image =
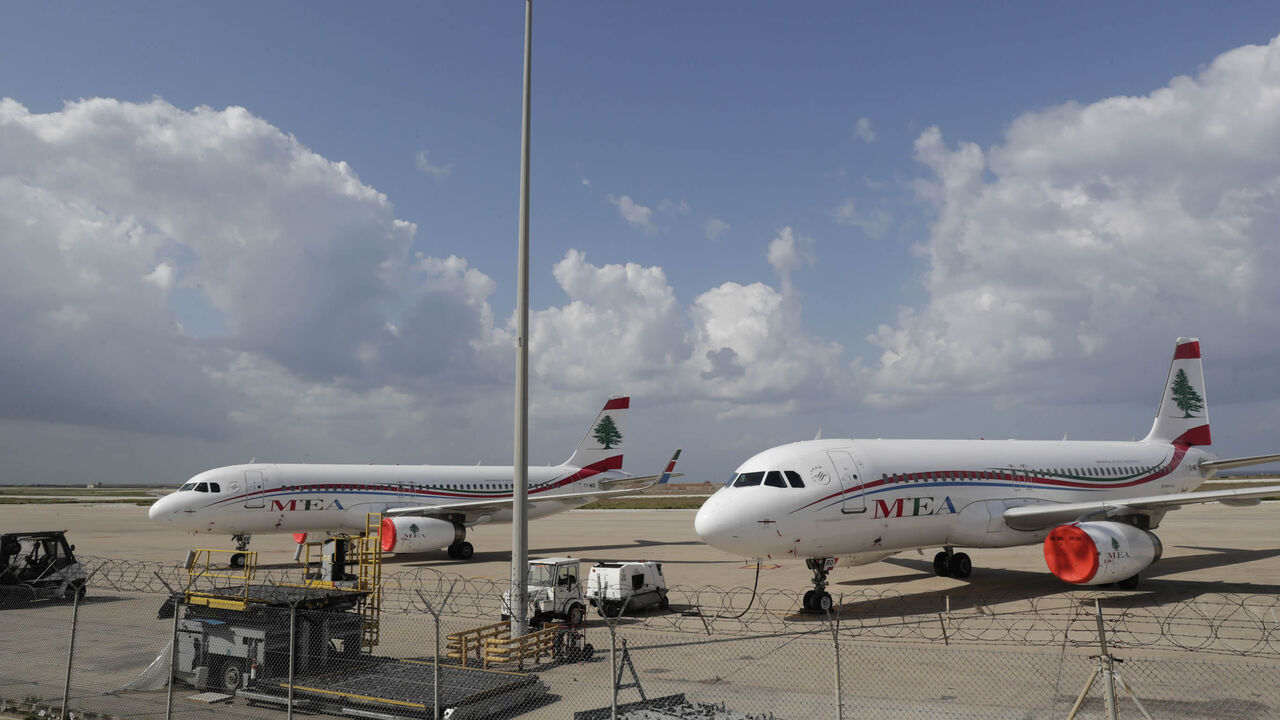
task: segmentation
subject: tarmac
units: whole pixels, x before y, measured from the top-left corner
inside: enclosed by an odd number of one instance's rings
[[[950,669],[938,680],[939,647],[873,644],[854,650],[859,674],[845,677],[846,690],[860,692],[861,709],[844,717],[887,717],[887,708],[916,707],[923,716],[940,716],[1010,717],[1015,708],[1054,703],[1049,710],[1017,713],[1019,717],[1061,716],[1088,673],[1087,649],[1077,649],[1064,672],[1052,647],[1022,654],[1006,646],[952,648],[953,661],[969,663],[981,677],[1007,687],[1008,700],[991,700],[996,687],[979,685]],[[780,718],[827,716],[832,709],[830,649],[823,635],[800,637],[763,633],[750,637],[631,631],[636,661],[650,696],[681,691],[743,711],[775,710]],[[1153,606],[1170,606],[1226,593],[1263,598],[1280,597],[1280,502],[1250,507],[1192,506],[1170,513],[1156,532],[1164,542],[1165,556],[1145,572],[1138,591],[1101,591],[1121,595],[1139,593]],[[530,523],[529,546],[532,557],[571,556],[587,563],[606,560],[654,560],[662,563],[669,585],[689,587],[751,588],[756,564],[703,545],[693,531],[694,510],[575,510]],[[1063,584],[1047,572],[1040,547],[969,550],[975,570],[965,581],[933,575],[932,550],[906,552],[870,566],[835,568],[830,589],[834,597],[879,593],[895,597],[894,611],[939,611],[948,598],[979,594],[1014,604],[1063,602],[1080,587]],[[167,640],[169,621],[156,619],[159,596],[95,596],[92,587],[81,611],[73,705],[128,716],[163,714],[164,692],[115,694],[154,658]],[[146,507],[116,504],[0,505],[0,531],[65,529],[79,556],[138,561],[180,562],[190,548],[232,549],[228,537],[187,534],[146,518]],[[0,611],[0,653],[24,660],[0,675],[0,695],[58,697],[67,653],[65,629],[71,610],[64,603]],[[593,612],[588,633],[602,661],[538,670],[558,700],[523,717],[568,717],[568,711],[608,705],[608,633]],[[450,560],[444,551],[386,557],[384,573],[421,567],[471,578],[509,578],[511,525],[483,525],[468,534],[477,551],[470,562]],[[401,656],[429,654],[430,616],[383,615],[384,652]],[[1270,687],[1247,716],[1280,716],[1274,689],[1274,659],[1265,671],[1226,675],[1191,694],[1200,699],[1214,691],[1235,697],[1230,688],[1251,676]],[[762,564],[758,590],[804,591],[810,583],[803,561],[787,558]],[[294,544],[291,534],[254,536],[260,567],[293,567]],[[1190,680],[1248,658],[1222,657],[1212,666],[1195,666],[1165,680],[1173,702],[1182,700]],[[226,717],[227,708],[198,707],[181,699],[191,693],[184,687],[177,696],[182,716]],[[236,703],[236,714],[280,719],[282,712]],[[851,618],[859,610],[852,600],[843,608]],[[872,684],[870,673],[881,669],[886,676]],[[1202,716],[1171,711],[1167,717]],[[1163,672],[1174,665],[1149,666]]]
[[[1233,508],[1217,504],[1190,506],[1169,513],[1156,533],[1164,543],[1164,558],[1143,573],[1143,588],[1157,601],[1175,601],[1203,592],[1280,594],[1280,503],[1267,502],[1253,507]],[[702,543],[693,530],[694,510],[577,510],[529,523],[530,557],[571,556],[585,561],[650,560],[661,562],[669,585],[735,587],[752,585],[756,565],[744,558],[729,556]],[[0,505],[0,530],[66,529],[78,555],[128,560],[181,561],[189,548],[233,549],[230,537],[188,534],[147,518],[146,507],[120,504]],[[935,577],[930,563],[935,550],[906,551],[881,562],[857,567],[838,566],[831,574],[832,596],[867,589],[895,591],[902,594],[939,593],[960,589],[989,589],[994,596],[1014,590],[1047,595],[1076,588],[1054,579],[1046,569],[1039,545],[1014,548],[968,550],[975,569],[967,580]],[[475,578],[506,579],[510,574],[511,525],[479,525],[467,533],[476,550],[471,561],[454,561],[443,551],[385,557],[385,571],[424,567]],[[811,576],[800,559],[766,559],[759,580],[760,589],[805,590]],[[259,552],[259,566],[292,566],[295,544],[290,534],[254,535],[250,548]]]

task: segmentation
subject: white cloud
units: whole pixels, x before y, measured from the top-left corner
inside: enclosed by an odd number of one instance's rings
[[[842,347],[815,337],[804,330],[800,303],[793,295],[762,283],[727,283],[698,295],[687,309],[680,307],[662,269],[634,264],[593,266],[580,251],[570,251],[555,268],[555,277],[570,299],[569,304],[536,312],[532,319],[531,348],[538,380],[569,396],[596,395],[625,388],[651,402],[713,403],[724,414],[784,414],[802,407],[824,406],[849,399],[852,388],[847,369],[841,366]],[[783,275],[811,259],[810,241],[796,238],[787,228],[772,245],[771,260]]]
[[[889,214],[881,210],[877,210],[870,213],[859,211],[853,199],[849,199],[836,208],[834,213],[837,223],[857,227],[870,238],[878,240],[883,238],[892,223],[892,219]]]
[[[859,118],[856,122],[854,130],[856,136],[868,144],[875,142],[877,136],[872,126],[872,122],[869,118],[864,116]]]
[[[691,211],[690,205],[685,201],[674,201],[665,199],[659,203],[659,211],[665,213],[675,215],[688,215]]]
[[[431,162],[427,151],[424,150],[417,153],[415,157],[416,165],[419,171],[440,178],[448,177],[451,173],[454,166],[452,163],[444,164],[435,163]]]
[[[783,293],[789,296],[792,292],[791,272],[799,266],[812,266],[816,260],[813,238],[797,237],[790,226],[780,229],[777,237],[771,241],[768,251],[768,261],[779,276]]]
[[[707,220],[704,225],[704,232],[708,240],[713,241],[717,241],[722,234],[730,229],[730,224],[714,217]]]
[[[653,232],[657,230],[652,219],[653,213],[652,209],[634,202],[628,195],[616,196],[608,196],[609,202],[616,206],[621,217],[632,227],[641,229],[647,232]]]
[[[167,291],[173,286],[175,271],[174,265],[166,261],[158,264],[151,273],[144,276],[144,280],[163,290]]]
[[[1147,96],[1110,98],[1088,105],[1068,104],[1015,118],[1001,144],[984,151],[970,142],[948,147],[935,127],[916,140],[916,156],[933,174],[918,185],[919,195],[934,204],[937,215],[929,239],[918,248],[927,265],[923,281],[930,301],[880,328],[871,339],[883,352],[867,376],[882,403],[908,402],[925,394],[1023,392],[1075,401],[1138,399],[1146,387],[1103,370],[1123,365],[1126,357],[1141,349],[1170,346],[1179,335],[1202,335],[1219,359],[1247,346],[1253,354],[1280,354],[1280,335],[1268,321],[1280,300],[1280,245],[1275,242],[1280,225],[1280,42],[1280,38],[1265,46],[1246,46],[1221,55],[1195,78],[1179,77]],[[1252,389],[1273,398],[1280,389],[1273,378]]]
[[[476,378],[493,368],[491,347],[504,333],[495,332],[486,299],[493,283],[457,258],[427,260],[403,271],[416,226],[397,219],[385,196],[362,183],[347,164],[330,162],[243,108],[181,110],[160,100],[139,104],[97,99],[69,103],[59,112],[35,114],[8,98],[0,102],[0,262],[0,365],[0,417],[203,437],[228,436],[246,428],[239,419],[260,414],[269,390],[255,383],[308,388],[308,394],[340,387],[356,408],[408,393],[422,400],[422,386],[451,387],[425,380]],[[225,321],[226,333],[195,343],[186,333],[175,294],[194,294]],[[447,353],[414,355],[414,348],[432,348],[442,334],[454,340]]]

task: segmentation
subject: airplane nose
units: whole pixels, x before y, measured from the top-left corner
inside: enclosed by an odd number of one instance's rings
[[[732,552],[734,547],[741,540],[741,523],[739,518],[734,517],[721,495],[717,493],[706,501],[695,516],[695,531],[704,543],[723,551]]]
[[[169,519],[164,516],[167,514],[166,506],[171,503],[166,502],[170,499],[167,497],[159,499],[150,506],[148,510],[148,516],[150,520]]]

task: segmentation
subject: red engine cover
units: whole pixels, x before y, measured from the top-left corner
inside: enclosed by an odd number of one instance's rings
[[[1047,566],[1056,577],[1073,584],[1096,585],[1120,581],[1135,575],[1159,559],[1162,553],[1162,546],[1158,538],[1151,533],[1128,524],[1106,521],[1098,521],[1059,526],[1050,532],[1044,543],[1044,555]]]
[[[380,528],[381,544],[384,552],[424,552],[443,548],[464,537],[465,531],[460,527],[447,520],[436,518],[412,517],[389,517],[383,518]]]

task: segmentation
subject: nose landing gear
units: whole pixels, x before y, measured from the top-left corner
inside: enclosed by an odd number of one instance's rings
[[[972,572],[972,561],[966,553],[955,553],[951,546],[945,546],[943,550],[935,555],[933,564],[936,575],[943,577],[953,577],[959,579],[967,578]]]
[[[247,551],[251,539],[251,535],[247,533],[238,533],[232,535],[232,539],[236,544],[236,552],[230,556],[229,562],[230,568],[243,568],[246,560],[245,551]]]
[[[813,614],[825,614],[832,608],[833,602],[830,594],[826,592],[827,582],[827,576],[836,563],[836,558],[832,557],[806,559],[806,565],[813,573],[813,581],[814,589],[806,592],[803,597],[802,604],[802,612]]]

